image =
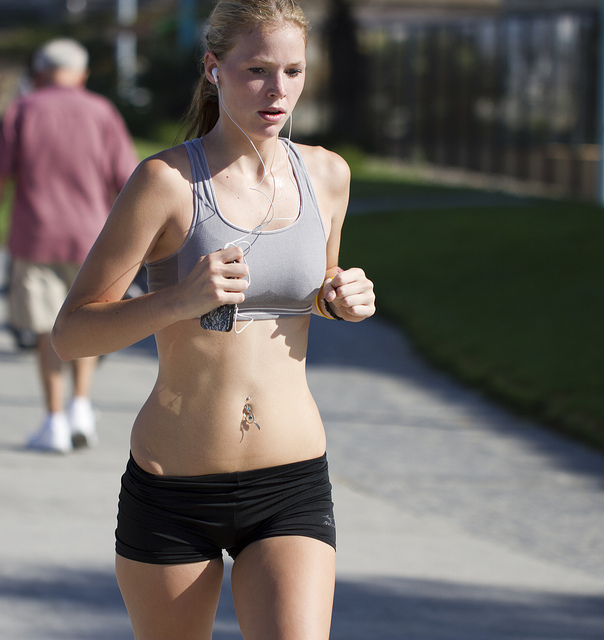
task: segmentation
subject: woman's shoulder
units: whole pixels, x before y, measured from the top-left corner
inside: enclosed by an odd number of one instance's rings
[[[350,169],[346,161],[340,155],[321,146],[313,146],[296,144],[303,159],[315,188],[319,188],[330,194],[339,194],[343,192],[347,192],[350,182]]]
[[[119,196],[113,209],[113,217],[124,216],[134,221],[139,218],[149,225],[153,221],[160,227],[189,209],[191,200],[191,170],[186,151],[183,145],[161,151],[142,160],[133,173]]]
[[[184,144],[182,144],[171,148],[163,150],[148,157],[141,161],[134,173],[133,177],[140,186],[147,187],[152,187],[159,191],[180,189],[191,184],[192,176],[190,164]]]
[[[169,174],[175,170],[182,173],[183,169],[190,169],[190,164],[187,152],[184,143],[179,145],[165,149],[147,157],[140,163],[140,167],[145,171],[150,173],[154,173],[160,176],[164,173]]]
[[[314,167],[322,172],[328,172],[329,178],[336,178],[349,179],[350,175],[350,170],[348,164],[340,155],[321,146],[313,146],[300,144],[296,144],[306,164],[309,168]]]

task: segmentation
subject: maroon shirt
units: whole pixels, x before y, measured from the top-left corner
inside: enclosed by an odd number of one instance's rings
[[[82,88],[45,87],[17,100],[7,109],[0,131],[0,175],[13,176],[16,181],[8,248],[12,256],[36,262],[82,263],[103,226],[116,195],[123,187],[137,163],[135,152],[124,122],[117,110],[106,98]]]

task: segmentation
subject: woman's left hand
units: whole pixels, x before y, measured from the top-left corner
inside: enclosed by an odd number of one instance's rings
[[[358,322],[375,314],[375,297],[373,284],[366,276],[363,270],[359,268],[352,268],[345,271],[338,272],[333,278],[326,281],[323,288],[323,297],[330,305],[337,315],[350,322]]]

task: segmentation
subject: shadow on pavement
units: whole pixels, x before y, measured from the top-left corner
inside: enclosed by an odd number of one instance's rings
[[[351,637],[375,640],[518,640],[601,640],[601,632],[604,621],[604,596],[570,596],[429,581],[391,578],[367,578],[360,582],[340,580],[337,584],[331,640],[344,640]]]
[[[601,640],[601,630],[604,625],[604,596],[572,596],[409,579],[365,577],[361,580],[347,579],[337,581],[331,640],[365,639],[370,640],[486,640]],[[0,609],[11,608],[13,623],[11,628],[0,627],[1,637],[19,640],[35,638],[74,640],[132,640],[132,633],[113,572],[98,570],[59,570],[38,570],[38,577],[16,576],[0,578]],[[228,570],[224,582],[213,638],[217,640],[241,640],[230,593]],[[23,619],[16,615],[20,606],[31,611],[31,600],[36,600],[37,619]]]
[[[330,322],[315,318],[311,322],[307,361],[309,367],[341,367],[374,373],[376,388],[388,377],[403,383],[408,388],[418,390],[425,398],[426,414],[434,402],[462,412],[475,422],[504,436],[517,438],[525,442],[527,451],[537,451],[555,461],[559,467],[589,478],[600,488],[604,488],[604,455],[537,423],[518,415],[485,397],[478,391],[466,387],[446,373],[439,371],[424,359],[396,325],[375,317],[360,323],[346,323]],[[384,405],[377,401],[366,406],[367,410],[376,412],[372,417],[373,424],[396,423],[412,420],[423,427],[456,430],[453,426],[445,423],[431,423],[420,415],[408,416],[383,412]],[[346,420],[345,409],[338,407],[335,415],[330,414],[330,405],[321,411],[325,421]]]

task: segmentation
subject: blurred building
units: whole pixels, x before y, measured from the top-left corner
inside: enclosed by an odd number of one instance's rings
[[[505,9],[512,11],[565,11],[570,9],[581,10],[597,10],[601,4],[600,0],[502,0],[502,4]]]
[[[359,0],[353,2],[359,30],[359,44],[371,73],[363,74],[367,130],[363,143],[375,152],[403,159],[500,175],[549,186],[558,193],[590,199],[596,198],[600,153],[598,141],[599,64],[598,60],[600,0]]]

